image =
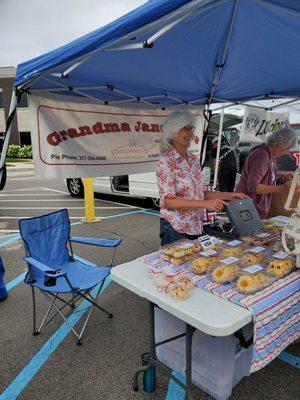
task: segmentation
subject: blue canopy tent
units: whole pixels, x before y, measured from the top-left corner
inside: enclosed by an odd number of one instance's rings
[[[300,2],[296,0],[151,0],[142,6],[106,26],[88,34],[66,45],[19,65],[15,81],[15,88],[11,106],[11,117],[15,109],[17,98],[24,92],[33,93],[44,92],[86,98],[95,103],[115,105],[122,104],[147,107],[186,107],[200,105],[209,108],[211,104],[228,102],[243,103],[250,100],[288,98],[288,103],[300,97],[300,54],[299,50],[300,36]],[[6,136],[1,158],[0,169],[3,165],[10,132],[10,118],[8,123]]]

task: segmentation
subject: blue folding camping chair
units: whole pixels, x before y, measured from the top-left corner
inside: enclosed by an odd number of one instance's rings
[[[70,223],[67,209],[58,211],[42,216],[19,220],[20,233],[23,240],[26,254],[25,260],[28,266],[28,270],[24,282],[31,286],[33,303],[33,335],[38,335],[42,330],[55,316],[60,315],[76,336],[78,345],[82,344],[81,338],[95,306],[110,318],[114,316],[98,304],[98,298],[112,266],[116,249],[123,240],[115,238],[70,237]],[[71,242],[93,245],[112,249],[112,256],[109,264],[105,266],[90,266],[74,258]],[[74,308],[79,299],[86,299],[90,304],[90,308],[82,328],[78,334],[61,311],[68,307]],[[50,304],[44,317],[37,330],[36,314],[35,287],[40,291]],[[92,296],[91,291],[95,287],[96,295]]]

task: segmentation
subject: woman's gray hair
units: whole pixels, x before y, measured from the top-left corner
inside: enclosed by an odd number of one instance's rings
[[[296,133],[292,128],[287,125],[272,133],[267,139],[266,143],[270,145],[275,147],[279,146],[285,148],[285,149],[289,149],[295,146],[297,142],[297,137]]]
[[[178,133],[183,127],[193,125],[191,126],[195,126],[196,118],[191,112],[187,111],[175,111],[168,116],[164,122],[163,127],[163,135],[160,141],[160,148],[161,152],[163,152],[172,147],[172,140],[176,137]]]

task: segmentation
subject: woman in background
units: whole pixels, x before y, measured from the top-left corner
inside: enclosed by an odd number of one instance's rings
[[[242,191],[252,198],[260,217],[263,219],[267,218],[270,210],[272,193],[288,193],[290,186],[288,181],[281,185],[276,185],[276,159],[284,155],[288,154],[290,149],[296,145],[296,134],[294,130],[288,126],[286,126],[277,131],[273,132],[268,138],[266,144],[262,144],[254,147],[246,159],[243,168],[240,180],[235,189],[236,193]],[[290,176],[286,175],[287,179],[290,179]]]

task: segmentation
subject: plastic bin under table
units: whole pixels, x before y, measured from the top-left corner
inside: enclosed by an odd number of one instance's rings
[[[229,397],[233,386],[244,376],[250,373],[252,335],[245,337],[244,332],[252,328],[252,314],[248,310],[203,290],[196,288],[191,291],[189,298],[183,301],[179,301],[157,291],[152,278],[146,271],[146,265],[140,260],[135,260],[115,267],[111,271],[112,280],[143,298],[149,300],[149,345],[150,359],[148,364],[137,370],[134,376],[133,385],[134,390],[138,390],[138,379],[139,375],[154,366],[159,366],[165,369],[173,380],[185,390],[185,397],[189,400],[193,399],[192,386],[193,382],[198,386],[218,400],[224,400]],[[212,358],[213,353],[196,353],[192,347],[192,342],[198,343],[197,348],[201,348],[202,344],[209,349],[221,350],[222,358],[217,360],[210,368],[212,373],[210,374],[206,365],[201,367],[201,362],[206,364],[208,360]],[[170,368],[185,372],[185,385],[171,373]],[[213,372],[216,377],[216,364],[219,371],[222,367],[219,362],[224,362],[223,368],[225,375],[219,374],[219,381],[213,379]],[[172,332],[172,337],[167,337],[164,332]],[[229,353],[224,351],[225,347],[229,349]],[[179,365],[175,360],[180,360]]]

